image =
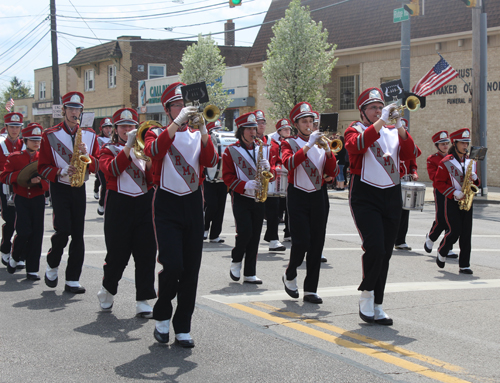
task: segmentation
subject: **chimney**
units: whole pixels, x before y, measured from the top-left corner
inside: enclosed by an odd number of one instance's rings
[[[83,48],[84,47],[76,47],[76,53],[78,54]]]
[[[234,46],[235,44],[235,34],[234,30],[235,28],[235,24],[232,19],[230,19],[224,24],[225,32],[225,45],[228,46]]]

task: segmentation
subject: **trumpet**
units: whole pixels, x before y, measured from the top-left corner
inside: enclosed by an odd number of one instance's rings
[[[337,153],[341,151],[343,147],[342,141],[339,139],[334,139],[332,140],[327,138],[325,134],[322,133],[322,134],[318,139],[315,144],[319,147],[318,148],[326,150],[329,147],[332,152],[336,154]],[[311,129],[308,130],[311,131]]]
[[[393,108],[390,113],[389,116],[391,124],[396,124],[398,116],[399,117],[403,115],[404,109],[408,109],[408,111],[412,112],[416,111],[420,109],[420,100],[415,96],[412,95],[406,98],[405,104],[398,107]]]
[[[136,134],[136,138],[133,149],[136,158],[141,159],[147,162],[151,161],[150,157],[149,157],[144,154],[145,140],[145,136],[148,130],[153,127],[157,127],[161,128],[162,126],[158,122],[151,120],[147,120],[140,124]]]
[[[198,112],[190,116],[188,124],[190,126],[198,128],[206,123],[213,122],[219,119],[220,115],[220,109],[215,105],[207,105],[203,110],[203,112]],[[194,106],[199,107],[199,104]]]

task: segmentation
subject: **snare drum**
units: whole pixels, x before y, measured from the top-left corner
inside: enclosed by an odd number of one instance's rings
[[[267,195],[270,197],[276,197],[285,198],[288,184],[288,173],[287,169],[280,165],[277,165],[275,169],[276,171],[276,177],[274,181],[269,183]]]
[[[401,184],[402,197],[403,209],[408,210],[418,210],[423,211],[426,187],[425,184],[416,182],[406,182],[402,181]]]
[[[212,131],[211,136],[215,149],[219,156],[219,160],[216,166],[209,168],[205,168],[206,181],[215,183],[218,182],[223,182],[222,177],[222,165],[223,163],[222,156],[226,148],[237,141],[235,137],[233,132],[217,131]]]

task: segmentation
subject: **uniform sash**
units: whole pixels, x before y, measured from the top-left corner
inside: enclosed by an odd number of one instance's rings
[[[133,150],[131,150],[130,153],[131,160],[130,164],[117,178],[117,189],[119,193],[134,197],[146,194],[148,190],[145,172],[146,168],[145,160],[137,159]],[[112,152],[115,157],[123,150],[124,146],[116,146],[111,144],[106,146]]]
[[[253,160],[247,152],[242,146],[234,145],[229,146],[229,151],[231,155],[237,174],[237,178],[241,180],[246,182],[252,180],[254,180],[257,173],[257,167]],[[242,195],[251,198],[255,198],[255,190],[245,190]],[[256,161],[258,156],[259,146],[256,145],[253,150],[254,157]],[[265,145],[263,151],[263,157],[267,159],[269,151]]]
[[[322,174],[326,158],[326,153],[325,151],[314,146],[307,151],[307,157],[294,171],[294,175],[295,187],[309,193],[320,190],[322,185]],[[290,145],[294,153],[300,150],[307,142],[298,137],[296,138],[287,138],[286,140]]]
[[[456,158],[443,162],[450,175],[451,180],[453,185],[456,190],[461,190],[463,185],[464,177],[462,166]],[[464,167],[466,170],[471,160],[470,159],[465,159]],[[475,165],[474,163],[472,171],[476,172]]]
[[[102,148],[105,144],[110,142],[110,138],[106,137],[103,137],[99,136],[97,138],[98,143],[100,148]]]

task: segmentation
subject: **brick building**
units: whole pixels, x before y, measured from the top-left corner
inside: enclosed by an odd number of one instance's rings
[[[328,0],[305,1],[301,3],[310,8],[312,19],[323,22],[323,27],[329,31],[329,42],[337,45],[336,55],[339,59],[333,71],[330,84],[326,84],[332,103],[332,109],[324,112],[339,112],[339,130],[342,134],[352,121],[359,119],[359,114],[354,105],[360,90],[400,77],[401,23],[393,23],[393,10],[402,6],[400,0],[355,0],[328,7],[332,2]],[[471,105],[468,91],[472,80],[472,10],[458,0],[426,0],[425,5],[425,15],[411,18],[411,77],[410,81],[411,87],[439,61],[438,50],[461,75],[433,95],[428,96],[426,108],[411,114],[411,133],[423,153],[417,160],[421,180],[427,182],[426,157],[436,151],[430,138],[434,132],[444,129],[451,131],[471,126]],[[262,74],[262,65],[266,58],[266,50],[272,36],[272,21],[283,17],[290,0],[273,0],[245,65],[249,72],[249,96],[255,97],[255,107],[248,109],[263,109],[266,113],[271,103],[263,96],[265,84]],[[500,100],[500,1],[487,1],[485,7],[488,19],[488,126],[493,127],[500,114],[496,107]],[[488,153],[488,182],[490,186],[500,186],[500,168],[496,165],[500,159],[498,151],[491,149]],[[491,127],[488,132],[488,145],[493,148],[500,143],[500,133]],[[275,126],[271,120],[268,124],[269,132]]]

